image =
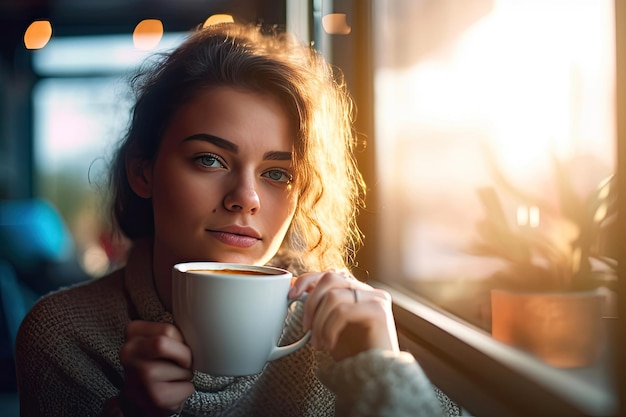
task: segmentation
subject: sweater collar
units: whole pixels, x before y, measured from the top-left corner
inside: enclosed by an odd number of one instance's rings
[[[138,314],[140,319],[158,322],[165,322],[172,323],[173,319],[171,313],[166,310],[158,295],[154,282],[153,276],[152,255],[152,239],[142,239],[135,242],[128,258],[125,273],[125,286]]]

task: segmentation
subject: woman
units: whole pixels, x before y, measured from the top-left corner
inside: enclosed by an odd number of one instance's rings
[[[352,153],[357,139],[352,128],[352,106],[343,84],[319,55],[285,34],[263,34],[261,29],[226,23],[198,31],[171,54],[152,64],[133,80],[138,94],[130,128],[113,161],[111,179],[113,215],[119,230],[134,243],[125,267],[103,278],[47,296],[36,305],[24,321],[17,340],[16,354],[22,415],[212,415],[324,416],[375,415],[438,415],[441,411],[435,392],[411,355],[399,351],[389,296],[349,276],[347,263],[361,239],[354,219],[365,190]],[[282,266],[299,276],[290,292],[292,298],[309,291],[305,305],[287,322],[283,338],[288,341],[311,329],[311,344],[284,358],[268,364],[260,374],[247,377],[216,377],[191,371],[192,355],[171,318],[171,268],[176,262],[203,260]]]

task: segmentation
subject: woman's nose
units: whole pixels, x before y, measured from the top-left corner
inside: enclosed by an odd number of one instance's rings
[[[259,210],[260,206],[260,199],[256,187],[257,185],[251,175],[242,175],[237,178],[231,190],[226,195],[224,199],[224,206],[228,211],[241,212],[253,214]]]

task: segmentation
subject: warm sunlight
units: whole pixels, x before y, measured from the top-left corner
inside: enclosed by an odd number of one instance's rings
[[[611,7],[606,1],[603,8],[593,3],[568,7],[567,18],[563,18],[561,9],[534,3],[513,7],[511,1],[497,1],[492,12],[470,28],[446,49],[394,74],[402,79],[398,84],[406,91],[403,95],[411,102],[395,101],[394,105],[380,109],[391,120],[397,118],[402,108],[412,107],[416,128],[448,125],[448,129],[471,127],[482,130],[502,163],[511,174],[523,174],[550,150],[561,157],[584,151],[601,152],[614,142],[614,117],[612,109],[613,59],[614,41],[609,30],[592,30],[605,27],[610,20]]]
[[[548,150],[561,157],[567,157],[580,152],[602,153],[614,143],[614,113],[612,107],[614,44],[611,30],[599,30],[611,22],[612,3],[606,2],[578,2],[567,7],[567,17],[563,16],[563,9],[530,2],[516,6],[510,1],[498,1],[491,14],[471,28],[458,42],[451,68],[455,75],[464,77],[468,81],[465,97],[471,99],[479,117],[489,123],[492,133],[490,141],[502,164],[512,174],[524,175],[539,155],[546,157]]]
[[[475,236],[476,223],[483,215],[476,193],[477,188],[493,184],[495,169],[525,191],[551,200],[555,198],[553,157],[576,169],[572,183],[578,193],[589,193],[615,168],[616,126],[614,105],[615,77],[613,2],[608,0],[567,2],[559,0],[542,1],[496,0],[467,2],[458,7],[441,4],[426,10],[411,2],[389,3],[374,12],[380,21],[375,82],[376,139],[387,146],[377,147],[380,201],[384,203],[381,228],[382,247],[398,248],[402,253],[382,254],[383,270],[402,268],[401,276],[413,279],[482,279],[490,273],[490,259],[468,256],[466,248]],[[508,201],[503,206],[509,222],[534,228],[543,226],[545,213],[531,203],[518,210],[520,204]]]

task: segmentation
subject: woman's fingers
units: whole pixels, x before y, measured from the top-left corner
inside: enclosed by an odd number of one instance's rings
[[[173,362],[179,366],[185,368],[190,368],[192,359],[191,352],[188,346],[184,344],[182,335],[176,327],[170,324],[141,321],[135,321],[128,324],[125,331],[126,337],[126,342],[123,346],[120,355],[121,363],[132,361],[136,359],[145,360],[165,360]]]
[[[354,303],[353,298],[353,291],[349,288],[335,288],[324,292],[317,305],[311,307],[312,311],[312,321],[311,330],[312,332],[311,343],[314,347],[328,349],[332,343],[326,336],[324,329],[328,321],[330,316],[335,315],[341,317],[343,323],[343,318],[350,314],[350,310],[355,307],[350,305]]]
[[[142,321],[133,321],[126,326],[125,333],[126,338],[120,352],[120,360],[124,368],[125,378],[123,396],[142,410],[150,415],[169,415],[180,410],[185,401],[194,391],[194,387],[191,381],[193,374],[191,367],[191,351],[185,343],[179,330],[171,324]]]
[[[311,343],[314,347],[329,350],[337,360],[373,348],[398,350],[397,336],[391,306],[391,298],[387,292],[372,287],[355,279],[344,273],[330,272],[306,274],[298,279],[294,293],[309,291],[309,295],[305,304],[303,327],[312,331]]]
[[[140,320],[136,320],[128,323],[125,329],[125,335],[127,339],[139,336],[142,337],[158,336],[162,335],[181,342],[184,340],[182,334],[177,327],[171,324],[167,323],[153,322]]]
[[[323,273],[315,272],[317,273],[308,273],[298,276],[291,287],[288,296],[291,299],[300,297],[303,293],[309,291],[314,288],[317,283],[323,274]]]
[[[320,273],[313,274],[306,276],[303,284],[307,286],[309,293],[305,307],[303,321],[303,326],[306,330],[309,328],[318,308],[323,299],[328,296],[330,291],[331,297],[340,297],[336,294],[332,294],[331,290],[357,288],[372,288],[353,278],[346,273],[342,273],[329,271]]]
[[[324,343],[324,348],[333,352],[340,344],[343,350],[357,353],[362,350],[374,347],[387,350],[397,350],[397,338],[390,304],[384,295],[375,291],[349,290],[350,294],[346,294],[347,300],[334,306],[324,305],[320,307],[316,321],[317,333]],[[354,291],[357,292],[358,303],[354,301]]]
[[[194,375],[191,369],[182,367],[170,360],[157,357],[150,357],[153,356],[149,349],[143,347],[139,349],[135,350],[132,358],[123,360],[122,363],[127,368],[133,368],[133,372],[135,372],[141,380],[148,381],[190,381]]]
[[[313,343],[321,341],[325,349],[333,350],[341,333],[350,326],[359,328],[359,336],[354,341],[368,346],[389,349],[393,348],[389,340],[388,318],[392,316],[388,299],[378,290],[371,289],[367,290],[352,288],[329,290],[316,311],[313,326]]]

